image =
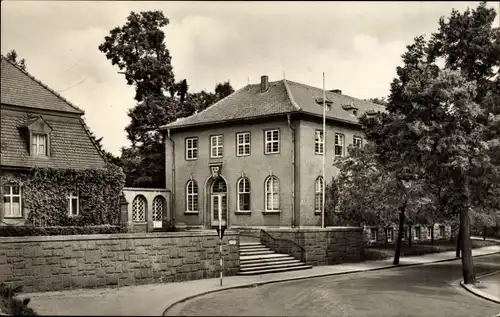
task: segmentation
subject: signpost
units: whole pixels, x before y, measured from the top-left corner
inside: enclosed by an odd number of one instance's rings
[[[222,246],[222,239],[223,235],[222,230],[222,206],[219,206],[219,210],[218,214],[219,224],[218,222],[219,227],[220,243],[220,286],[224,285],[223,284],[223,265]]]
[[[220,241],[219,240],[220,245],[219,249],[220,255],[220,286],[224,285],[223,284],[223,264],[222,245],[222,240],[224,233],[225,229],[225,225],[223,228],[222,223],[222,210],[221,206],[219,206],[218,215],[218,227],[216,228]]]

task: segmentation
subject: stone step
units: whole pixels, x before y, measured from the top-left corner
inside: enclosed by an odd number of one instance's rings
[[[240,253],[240,263],[242,261],[256,260],[265,259],[275,259],[277,258],[292,257],[287,254],[285,254],[273,253],[273,254],[254,255],[250,255],[242,256],[241,255]]]
[[[246,264],[262,263],[271,262],[277,262],[286,261],[297,260],[291,256],[287,256],[287,255],[284,256],[280,254],[274,254],[276,255],[275,257],[259,258],[253,258],[249,259],[245,258],[240,258],[240,266]]]
[[[271,250],[266,250],[260,251],[259,249],[259,251],[241,252],[240,253],[240,259],[243,256],[262,255],[271,254],[275,254],[277,253]]]
[[[252,250],[265,249],[269,249],[269,248],[263,245],[253,246],[254,245],[250,246],[241,246],[240,244],[240,251]]]
[[[273,251],[266,247],[259,247],[261,248],[256,248],[240,249],[240,251],[238,252],[243,253],[250,253],[254,252],[269,251]]]
[[[280,260],[276,260],[253,262],[250,263],[246,262],[240,262],[240,267],[241,269],[245,269],[257,267],[261,267],[277,265],[288,264],[302,264],[299,260],[295,259],[291,259],[283,258],[283,260],[279,259]]]
[[[243,253],[262,252],[263,251],[271,251],[275,252],[274,251],[268,248],[254,248],[252,249],[240,249],[240,254]]]
[[[240,247],[251,246],[256,246],[263,245],[259,242],[240,242]]]
[[[257,275],[269,273],[275,273],[282,272],[299,270],[310,269],[312,268],[312,266],[303,264],[304,265],[296,266],[291,266],[283,267],[271,268],[257,269],[246,271],[241,271],[236,274],[240,275]]]
[[[262,270],[275,269],[287,268],[291,268],[304,265],[304,263],[299,262],[295,262],[293,263],[288,263],[268,264],[263,264],[258,266],[248,267],[242,267],[240,268],[240,272],[254,271]]]

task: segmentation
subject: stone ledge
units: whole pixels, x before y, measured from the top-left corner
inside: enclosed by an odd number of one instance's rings
[[[264,229],[265,231],[272,232],[301,232],[299,233],[306,232],[346,232],[344,231],[350,232],[354,232],[363,231],[363,228],[359,227],[328,227],[324,228],[310,227],[287,228],[264,228],[262,227],[258,229]]]
[[[141,233],[111,234],[78,235],[69,235],[47,236],[27,236],[5,237],[0,237],[0,244],[5,243],[21,243],[34,242],[55,241],[59,241],[63,242],[68,241],[105,240],[117,240],[140,239],[176,238],[187,237],[198,237],[211,236],[216,237],[218,236],[216,232],[202,231],[197,232],[193,231],[194,232],[175,232]],[[229,236],[238,236],[239,233],[231,230],[225,232],[224,237]]]

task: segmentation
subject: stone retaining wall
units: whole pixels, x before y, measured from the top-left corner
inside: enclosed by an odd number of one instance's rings
[[[349,262],[359,262],[364,260],[364,250],[363,229],[358,227],[329,227],[325,228],[291,228],[287,229],[283,228],[277,229],[270,228],[265,230],[274,238],[290,240],[303,247],[305,251],[306,263],[312,265],[326,265]],[[266,243],[270,247],[276,251],[288,249],[293,249],[292,255],[297,258],[299,255],[295,249],[291,247],[289,242],[276,240],[274,244]]]
[[[22,285],[25,292],[62,290],[76,288],[88,288],[110,286],[122,286],[191,280],[217,277],[219,273],[219,239],[216,233],[202,232],[184,232],[180,233],[91,235],[14,237],[0,237],[0,281],[15,287]],[[225,233],[223,242],[224,271],[226,276],[235,275],[239,270],[239,233],[229,231]]]

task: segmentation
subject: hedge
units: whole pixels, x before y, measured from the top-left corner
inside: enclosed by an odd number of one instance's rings
[[[22,289],[22,287],[13,288],[1,282],[0,287],[0,315],[15,316],[37,316],[38,314],[31,308],[27,306],[30,302],[30,298],[26,298],[22,300],[15,297]]]
[[[119,197],[125,183],[125,176],[120,167],[110,166],[105,169],[94,169],[78,170],[43,168],[34,168],[27,171],[14,174],[1,175],[0,197],[2,196],[3,184],[17,184],[21,186],[23,210],[28,210],[27,224],[40,227],[49,226],[79,226],[113,224],[119,224],[120,214]],[[75,217],[68,216],[68,192],[78,192],[79,200],[79,215]]]
[[[44,227],[22,226],[0,226],[0,236],[4,237],[23,236],[42,236],[65,235],[75,235],[98,234],[107,234],[126,233],[125,229],[119,226],[105,225],[107,226],[90,226],[78,227],[74,226],[60,227],[56,226],[52,227]]]

